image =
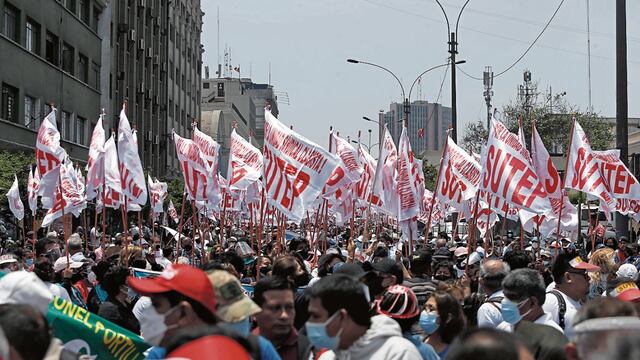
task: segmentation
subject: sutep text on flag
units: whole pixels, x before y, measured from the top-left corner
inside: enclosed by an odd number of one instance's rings
[[[206,161],[203,157],[200,148],[194,141],[181,137],[175,133],[173,133],[177,156],[182,170],[188,195],[194,200],[199,201],[208,200],[207,192],[208,194],[209,167]]]
[[[120,175],[123,193],[126,197],[131,199],[135,204],[145,205],[147,201],[147,192],[142,165],[138,152],[137,140],[131,128],[125,112],[125,106],[123,106],[120,116],[118,131],[118,145],[117,149],[119,162]]]
[[[54,192],[59,183],[60,165],[66,156],[66,152],[60,145],[60,134],[56,125],[56,115],[57,111],[53,106],[51,111],[43,120],[38,132],[36,146],[36,161],[41,180],[38,195],[42,196],[42,204],[44,208],[48,209],[53,206]]]
[[[250,143],[243,138],[233,129],[231,135],[231,141],[227,176],[229,179],[229,187],[243,190],[247,189],[252,183],[257,181],[262,176],[263,162],[263,157],[261,152]]]

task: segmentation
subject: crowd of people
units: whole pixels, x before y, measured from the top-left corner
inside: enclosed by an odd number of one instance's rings
[[[63,359],[88,358],[86,354],[54,337],[47,313],[51,298],[63,299],[142,338],[148,346],[143,355],[148,359],[182,358],[195,359],[429,359],[463,360],[562,359],[577,360],[640,359],[640,290],[637,285],[639,260],[638,245],[623,238],[605,238],[593,233],[593,239],[541,241],[537,238],[495,237],[488,245],[478,239],[472,244],[443,232],[403,248],[391,229],[381,229],[367,241],[361,236],[350,236],[349,229],[332,229],[328,236],[321,234],[317,249],[304,227],[288,224],[291,240],[267,231],[259,250],[254,236],[239,227],[226,227],[223,232],[212,224],[203,239],[187,230],[180,234],[131,224],[127,233],[101,234],[100,228],[78,229],[68,236],[53,231],[15,246],[3,248],[0,262],[0,359]]]

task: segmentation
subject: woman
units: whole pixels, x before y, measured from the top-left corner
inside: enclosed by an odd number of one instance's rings
[[[616,279],[616,272],[619,266],[619,264],[616,256],[616,252],[613,248],[605,247],[594,252],[590,259],[589,263],[600,267],[600,271],[596,272],[590,272],[589,275],[591,279],[591,283],[588,296],[590,300],[601,296],[606,293],[607,287],[607,282]]]
[[[421,313],[419,323],[421,327],[427,336],[424,342],[432,346],[435,350],[441,359],[445,359],[449,351],[451,343],[458,334],[463,330],[465,323],[461,305],[452,295],[439,289],[430,296],[425,305],[424,309]]]
[[[127,280],[129,273],[128,269],[121,266],[113,265],[107,271],[103,278],[102,285],[107,294],[107,298],[99,307],[98,315],[136,334],[140,334],[140,325],[132,311],[132,307]]]

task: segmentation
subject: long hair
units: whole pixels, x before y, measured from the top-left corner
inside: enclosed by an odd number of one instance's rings
[[[603,248],[595,251],[592,255],[589,263],[600,267],[601,270],[597,272],[593,272],[589,273],[591,278],[593,282],[598,283],[601,281],[601,274],[611,274],[614,272],[614,268],[615,262],[614,263],[615,250],[608,248]]]
[[[460,304],[457,299],[447,292],[439,290],[430,295],[436,300],[438,316],[440,320],[440,324],[438,330],[440,337],[445,344],[450,344],[459,333],[464,329],[465,323],[465,318]]]

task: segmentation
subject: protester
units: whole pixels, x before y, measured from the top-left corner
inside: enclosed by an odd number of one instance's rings
[[[440,358],[446,358],[451,344],[455,338],[463,329],[465,325],[464,317],[461,306],[457,300],[449,293],[442,291],[436,291],[428,299],[423,310],[420,315],[419,323],[426,336],[425,343],[433,347]]]
[[[404,280],[404,275],[402,266],[392,259],[386,258],[372,264],[370,265],[376,276],[367,279],[371,297],[375,298],[381,295],[390,286],[402,284]]]
[[[614,249],[607,247],[595,251],[590,258],[589,263],[598,267],[599,270],[590,272],[589,275],[591,279],[588,297],[590,300],[604,295],[607,288],[607,282],[614,279],[616,270],[617,270],[619,265],[616,259],[616,253]]]
[[[412,276],[404,280],[403,285],[406,286],[413,291],[418,301],[419,306],[422,307],[428,298],[428,295],[436,290],[436,284],[431,279],[431,256],[428,251],[422,250],[413,256],[410,262],[410,269]]]
[[[480,276],[479,283],[482,289],[487,296],[485,301],[479,308],[477,314],[477,323],[479,327],[489,327],[496,328],[503,320],[501,312],[501,303],[504,297],[502,289],[502,282],[507,274],[510,270],[509,265],[500,260],[488,260],[480,265]]]
[[[33,272],[44,283],[54,296],[57,296],[67,301],[71,302],[70,296],[67,290],[59,284],[54,283],[55,276],[54,269],[53,265],[49,262],[49,258],[44,256],[40,256],[37,260],[34,266]],[[98,312],[96,307],[94,312]]]
[[[513,335],[490,328],[473,328],[464,332],[460,335],[452,346],[451,351],[446,360],[497,360],[534,360],[533,355],[528,351],[524,345],[517,340]]]
[[[308,306],[309,300],[308,296],[304,291],[310,280],[310,276],[305,267],[300,257],[292,255],[284,255],[275,259],[272,270],[272,275],[282,277],[291,280],[296,287],[295,296],[295,316],[294,325],[296,329],[300,329],[309,317],[308,310]]]
[[[140,334],[140,324],[133,314],[131,301],[132,301],[127,284],[127,279],[129,275],[128,269],[117,265],[112,265],[106,272],[101,284],[108,296],[100,306],[98,311],[98,315],[136,334]]]
[[[401,329],[403,337],[413,343],[419,351],[423,360],[438,360],[440,358],[431,345],[422,342],[421,339],[411,333],[412,327],[417,324],[420,317],[421,311],[416,297],[412,290],[402,285],[394,285],[387,289],[381,298],[376,301],[376,310],[378,314],[389,316],[397,322]]]
[[[253,331],[253,334],[263,337],[270,341],[276,349],[283,360],[306,359],[309,357],[310,349],[310,343],[306,336],[299,333],[294,326],[295,313],[296,311],[294,304],[294,288],[292,283],[286,278],[278,276],[272,276],[263,278],[257,282],[254,288],[253,299],[262,310],[255,315],[257,326]]]
[[[0,307],[0,326],[10,345],[12,351],[15,351],[19,357],[11,357],[11,359],[34,360],[39,360],[44,359],[52,340],[51,338],[49,326],[44,316],[34,308],[28,305],[22,304],[2,304]]]

